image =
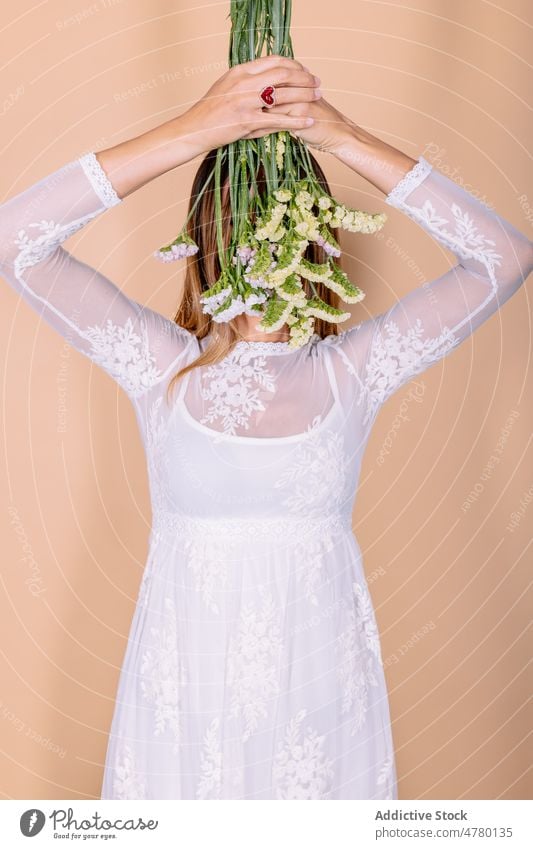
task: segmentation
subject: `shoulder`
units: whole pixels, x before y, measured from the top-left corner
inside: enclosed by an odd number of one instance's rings
[[[361,342],[373,331],[375,320],[371,318],[349,327],[321,338],[320,337],[316,347],[328,350],[332,350],[347,348],[354,344]]]
[[[338,381],[345,372],[356,378],[360,382],[365,371],[373,343],[376,325],[376,318],[369,318],[337,333],[329,334],[320,340],[317,346],[318,350],[331,364],[335,371]]]
[[[172,319],[164,315],[145,306],[141,306],[141,312],[143,316],[149,320],[156,331],[158,336],[164,337],[183,348],[184,344],[190,344],[198,341],[195,334],[178,324]]]

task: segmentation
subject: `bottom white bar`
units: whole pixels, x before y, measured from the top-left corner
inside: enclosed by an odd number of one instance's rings
[[[302,846],[306,849],[324,849],[328,845],[340,849],[365,849],[373,845],[380,848],[403,847],[422,849],[429,847],[492,847],[528,849],[533,846],[530,802],[519,800],[473,800],[464,802],[447,800],[378,802],[373,801],[288,802],[266,801],[183,801],[7,800],[0,802],[0,821],[3,846],[59,846],[67,841],[85,845],[137,846],[154,847],[162,845],[211,846],[230,846],[234,849],[266,849]],[[30,837],[36,837],[36,844],[27,844]]]

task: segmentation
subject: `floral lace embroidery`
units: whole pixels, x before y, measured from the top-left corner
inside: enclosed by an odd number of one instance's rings
[[[144,781],[137,771],[135,753],[131,746],[121,741],[115,758],[113,784],[113,798],[123,800],[146,799],[146,785]]]
[[[462,210],[458,204],[452,202],[451,209],[455,219],[455,234],[452,235],[444,231],[441,233],[453,243],[454,249],[459,249],[463,252],[462,256],[466,259],[474,258],[483,263],[488,268],[501,265],[502,256],[491,248],[497,244],[479,232],[468,212]],[[422,208],[422,213],[428,216],[435,215],[435,211],[430,202],[426,201]],[[438,219],[441,224],[447,223],[447,219]],[[434,218],[428,221],[428,226],[432,226]]]
[[[344,451],[344,436],[329,429],[325,434],[318,430],[322,418],[317,415],[308,429],[311,438],[298,444],[291,461],[275,483],[277,489],[287,489],[289,494],[281,503],[290,514],[306,516],[312,521],[313,517],[323,517],[333,510],[341,511],[348,499],[348,460]],[[297,579],[303,583],[305,594],[310,603],[317,606],[319,602],[316,592],[325,575],[324,558],[335,546],[335,530],[324,525],[321,533],[299,537],[295,541],[298,564],[296,571]]]
[[[125,390],[135,397],[154,385],[161,377],[150,348],[146,324],[141,311],[139,316],[140,336],[134,331],[132,318],[128,317],[125,325],[117,326],[109,318],[104,326],[97,325],[82,330],[43,298],[32,291],[22,277],[23,270],[37,264],[53,254],[60,244],[80,229],[101,211],[97,210],[64,226],[51,220],[32,223],[27,226],[41,230],[41,235],[34,239],[30,238],[24,228],[19,231],[15,244],[20,250],[14,262],[15,275],[24,288],[30,291],[32,296],[43,302],[67,324],[73,328],[81,338],[85,339],[91,344],[91,351],[88,356],[110,373]]]
[[[339,656],[339,664],[337,670],[337,676],[343,688],[343,694],[341,714],[349,713],[351,722],[350,735],[354,735],[363,727],[368,709],[369,687],[378,687],[378,670],[382,665],[379,641],[371,600],[367,587],[355,581],[352,586],[354,595],[353,602],[348,612],[348,624],[337,638],[336,651]]]
[[[382,665],[380,642],[371,597],[367,587],[364,583],[354,582],[352,586],[355,598],[361,630],[364,636],[367,647],[380,666]]]
[[[19,230],[14,243],[19,248],[19,252],[14,261],[15,276],[28,288],[21,278],[22,270],[35,265],[54,253],[58,246],[99,214],[101,210],[97,210],[73,221],[66,225],[60,225],[51,220],[43,220],[28,224],[29,228],[36,228],[41,231],[41,235],[32,240],[24,229]]]
[[[174,737],[173,752],[178,752],[181,732],[180,713],[180,689],[182,684],[186,683],[186,676],[178,655],[176,617],[175,605],[172,599],[167,597],[164,601],[166,613],[159,624],[149,629],[154,641],[153,646],[143,653],[140,671],[141,675],[141,689],[146,700],[155,707],[155,735],[159,736],[168,729]]]
[[[203,399],[212,402],[207,413],[200,421],[205,424],[209,424],[218,419],[222,421],[223,433],[236,436],[236,428],[249,429],[249,418],[254,411],[263,411],[265,407],[259,396],[261,389],[273,394],[277,390],[274,376],[266,367],[266,358],[255,355],[253,349],[240,347],[237,351],[233,350],[223,361],[209,367],[202,376],[202,381],[209,381],[207,387],[202,387],[201,394]]]
[[[454,233],[446,229],[445,225],[449,224],[448,218],[438,215],[434,206],[427,198],[420,207],[408,204],[405,200],[406,195],[416,188],[433,168],[423,157],[419,157],[419,161],[392,190],[386,198],[386,202],[402,211],[432,234],[435,239],[463,259],[476,259],[484,265],[495,290],[497,286],[493,266],[501,264],[502,256],[492,249],[496,243],[479,232],[470,215],[456,203],[451,203],[451,210],[454,217]]]
[[[434,338],[424,338],[424,329],[421,321],[418,317],[413,326],[409,328],[406,334],[402,334],[394,321],[387,321],[384,326],[385,336],[378,328],[375,332],[366,368],[366,378],[362,393],[359,397],[359,402],[366,400],[366,409],[363,419],[364,426],[370,421],[377,410],[393,392],[409,379],[440,359],[459,344],[459,340],[448,328],[444,328],[441,334]]]
[[[140,315],[140,336],[134,329],[132,318],[128,317],[124,325],[116,325],[108,318],[105,325],[91,327],[79,332],[81,336],[89,341],[92,347],[91,358],[113,376],[116,380],[132,397],[136,397],[152,387],[161,377],[161,373],[155,364],[155,360],[150,348],[146,323]]]
[[[194,574],[196,578],[195,589],[201,593],[204,604],[215,614],[219,614],[220,610],[215,594],[225,587],[228,577],[227,562],[224,557],[225,552],[222,540],[208,538],[200,545],[190,538],[184,540],[184,547],[188,554],[187,559],[187,566]]]
[[[476,259],[485,266],[493,283],[495,284],[493,265],[500,265],[501,255],[495,252],[492,248],[496,243],[479,232],[468,212],[462,210],[458,204],[454,203],[450,207],[454,216],[455,233],[452,233],[444,229],[444,225],[448,223],[448,219],[438,216],[432,202],[427,199],[420,208],[408,208],[406,211],[409,216],[421,224],[425,224],[429,231],[433,233],[439,241],[463,259]]]
[[[169,535],[173,533],[172,521],[173,515],[170,511],[172,503],[172,496],[168,474],[168,456],[165,449],[168,432],[168,416],[161,415],[161,409],[164,403],[164,398],[161,394],[149,406],[146,422],[146,453],[149,476],[152,516],[152,533],[154,537],[159,537],[165,534]]]
[[[416,163],[393,188],[386,198],[386,202],[391,205],[396,206],[404,202],[406,196],[423,181],[434,167],[421,155]]]
[[[279,693],[280,687],[278,677],[278,658],[283,646],[279,617],[279,610],[270,594],[264,596],[261,590],[263,596],[261,610],[255,609],[253,603],[243,604],[237,634],[231,637],[227,658],[228,684],[231,695],[231,704],[230,717],[242,717],[244,721],[243,741],[247,740],[258,727],[260,717],[268,717],[268,701]]]
[[[396,799],[395,781],[394,758],[393,753],[390,753],[386,758],[378,774],[376,782],[377,790],[376,796],[373,798],[388,799]]]
[[[121,202],[121,199],[117,194],[105,172],[99,162],[94,152],[89,152],[78,159],[94,191],[105,206],[109,208]]]
[[[463,260],[475,260],[481,263],[491,284],[486,297],[477,307],[451,328],[443,327],[440,336],[423,339],[424,330],[420,317],[403,335],[394,321],[385,322],[384,329],[388,338],[378,329],[375,334],[366,368],[367,378],[360,401],[366,397],[366,412],[362,424],[367,424],[382,403],[404,382],[448,354],[459,342],[456,332],[461,326],[469,321],[494,298],[498,288],[494,267],[501,265],[502,256],[494,250],[496,243],[480,232],[470,214],[457,203],[451,203],[450,207],[453,218],[451,225],[448,217],[439,214],[430,199],[426,198],[420,207],[407,203],[405,199],[428,175],[434,167],[420,156],[418,162],[399,182],[386,197],[386,202],[398,208],[429,232],[437,241]],[[324,343],[337,346],[340,354],[347,334],[356,327],[324,339]],[[344,356],[348,369],[357,376],[356,371],[348,357]]]
[[[297,445],[291,460],[275,483],[277,489],[287,489],[288,493],[286,497],[281,503],[292,514],[319,517],[345,506],[349,458],[345,455],[343,435],[330,429],[324,432],[319,429],[321,417],[317,415],[307,429],[311,437]]]
[[[221,796],[224,789],[223,783],[227,774],[228,781],[231,786],[231,798],[242,798],[242,791],[238,790],[244,779],[244,769],[241,762],[233,766],[223,766],[223,757],[220,742],[219,732],[220,728],[220,717],[215,717],[207,728],[203,738],[203,749],[200,755],[200,778],[197,785],[196,799],[214,799],[229,798],[225,795]],[[233,796],[236,791],[239,796]]]
[[[221,794],[222,774],[222,755],[219,742],[219,729],[220,721],[218,717],[215,717],[208,727],[204,735],[203,742],[203,748],[200,761],[201,776],[198,783],[196,795],[197,799],[220,799]]]
[[[324,559],[325,555],[333,550],[335,546],[335,537],[333,533],[327,531],[319,538],[304,539],[299,545],[296,554],[298,561],[296,568],[297,579],[303,584],[305,596],[311,604],[317,607],[320,605],[318,592],[323,582],[327,580]]]
[[[307,714],[306,709],[301,709],[286,725],[284,743],[279,744],[272,770],[275,798],[287,800],[322,799],[329,797],[331,790],[331,780],[333,776],[333,761],[326,757],[323,747],[325,735],[319,736],[316,730],[308,725],[303,734],[301,725]]]

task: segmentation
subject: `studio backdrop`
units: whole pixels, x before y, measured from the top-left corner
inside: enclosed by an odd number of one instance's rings
[[[367,448],[353,520],[380,629],[398,771],[400,799],[531,799],[527,740],[527,635],[533,511],[531,337],[530,289],[527,285],[455,352],[408,384],[384,405]],[[2,367],[2,540],[0,642],[0,793],[3,798],[98,799],[118,678],[147,551],[150,517],[147,473],[133,407],[115,383],[51,329],[5,284],[2,291],[0,344]],[[528,235],[533,227],[532,135],[530,51],[533,14],[528,0],[456,3],[439,0],[337,0],[333,3],[295,1],[292,29],[296,57],[320,76],[325,97],[359,125],[415,158],[421,155]],[[98,151],[141,133],[189,108],[227,68],[228,1],[161,0],[23,3],[2,8],[0,20],[0,203],[85,151]],[[69,250],[107,275],[131,297],[170,317],[174,314],[182,292],[182,266],[157,264],[151,253],[180,229],[197,160],[145,186],[69,241]],[[404,215],[385,205],[381,192],[329,155],[316,153],[336,196],[355,208],[389,214],[379,237],[342,234],[348,276],[367,293],[352,309],[352,325],[384,310],[398,298],[445,272],[455,258]]]

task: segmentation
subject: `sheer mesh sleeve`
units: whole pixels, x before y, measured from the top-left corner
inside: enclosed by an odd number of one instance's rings
[[[102,368],[133,398],[140,396],[166,376],[195,339],[193,335],[162,315],[128,297],[114,284],[94,268],[76,259],[61,246],[64,241],[109,208],[122,202],[94,153],[88,153],[64,165],[0,206],[0,273],[22,298],[75,348]]]
[[[533,243],[521,232],[420,156],[418,161],[387,195],[386,202],[403,212],[416,222],[438,242],[453,252],[458,263],[441,276],[409,293],[383,313],[330,338],[347,370],[357,382],[358,402],[364,404],[363,424],[367,424],[374,418],[379,408],[398,388],[452,351],[507,301],[519,288],[533,269]]]

